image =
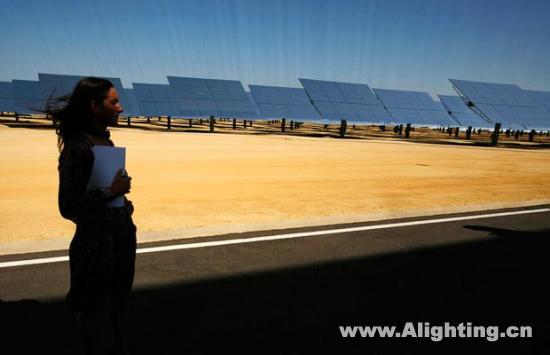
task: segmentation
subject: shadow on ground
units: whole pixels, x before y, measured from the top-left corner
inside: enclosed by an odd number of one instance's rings
[[[493,238],[484,241],[333,263],[189,284],[172,285],[162,288],[134,291],[131,304],[131,322],[134,354],[201,354],[235,352],[253,352],[258,354],[369,353],[462,353],[473,350],[489,353],[550,354],[549,298],[548,286],[550,231],[520,232],[476,226],[465,227],[492,234]],[[74,349],[72,315],[62,301],[44,304],[29,300],[14,302],[0,302],[2,345],[2,354],[46,353],[67,354],[77,353]],[[432,324],[471,322],[475,325],[529,325],[533,327],[533,339],[502,339],[494,343],[483,339],[445,339],[437,343],[427,339],[389,339],[341,338],[338,325],[403,325],[407,321],[423,321]],[[3,351],[13,346],[15,351]]]

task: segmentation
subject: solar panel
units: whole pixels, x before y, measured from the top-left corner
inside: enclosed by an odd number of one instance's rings
[[[469,81],[453,79],[449,79],[457,91],[468,101],[485,116],[494,122],[500,122],[504,127],[518,129],[546,127],[550,127],[550,112],[548,109],[549,95],[544,92],[525,90],[516,85]]]
[[[59,97],[71,94],[79,80],[85,77],[80,75],[49,74],[43,73],[38,73],[39,81],[39,85],[41,93],[40,95],[45,103],[49,96]],[[100,77],[108,80],[112,83],[119,95],[120,100],[126,114],[130,114],[126,109],[127,104],[133,98],[129,97],[126,97],[126,92],[122,85],[120,78]]]
[[[42,96],[38,81],[20,80],[12,80],[13,95],[15,102],[16,110],[18,113],[31,114],[36,114],[37,112],[45,109],[45,102]]]
[[[365,84],[347,83],[326,81],[307,79],[299,79],[309,98],[323,119],[336,120],[346,119],[351,121],[364,122],[384,122],[389,120],[390,115],[381,104],[372,92],[369,86]]]
[[[457,96],[445,95],[438,95],[442,103],[447,110],[450,115],[462,126],[483,127],[491,127],[494,125],[481,117],[469,108],[466,104],[463,99]]]
[[[393,122],[398,123],[424,124],[429,125],[438,125],[442,126],[457,125],[458,123],[450,117],[440,102],[434,101],[427,92],[426,92],[382,89],[373,89],[376,95],[390,113],[392,117]]]
[[[0,82],[0,111],[5,112],[11,112],[16,111],[16,105],[13,94],[13,87],[12,82]]]
[[[529,96],[534,105],[532,106],[536,106],[550,108],[550,92],[544,91],[527,90],[523,90],[525,94]]]
[[[140,112],[138,103],[133,89],[128,89],[124,88],[123,91],[123,98],[121,98],[121,102],[124,110],[123,114],[127,116],[140,116]]]
[[[247,91],[246,93],[248,100],[252,106],[253,106],[255,111],[259,113],[260,112],[258,107],[251,93]]]
[[[257,105],[261,117],[268,118],[284,118],[304,120],[320,120],[321,118],[314,106],[310,102],[304,89],[296,88],[280,87],[253,85],[249,85],[252,97]]]
[[[531,105],[528,107],[515,107],[519,110],[521,115],[528,118],[530,128],[550,129],[550,92],[545,91],[523,90],[525,96],[527,96],[527,100]]]
[[[188,117],[208,117],[212,115],[218,117],[247,118],[258,118],[258,113],[252,101],[245,91],[240,81],[179,77],[168,76],[168,80],[173,94],[179,116]]]
[[[45,100],[51,95],[55,97],[60,97],[66,95],[71,94],[75,86],[81,78],[81,76],[73,75],[66,75],[50,74],[38,73],[39,80],[40,96]]]
[[[133,83],[134,92],[140,114],[146,116],[178,116],[178,112],[172,92],[169,85],[157,84]]]
[[[77,75],[52,74],[38,73],[40,90],[42,91],[42,96],[46,99],[52,94],[57,97],[65,95],[71,94],[79,80],[87,76]],[[99,77],[101,78],[109,80],[118,92],[122,102],[123,102],[123,86],[120,78],[104,77]]]

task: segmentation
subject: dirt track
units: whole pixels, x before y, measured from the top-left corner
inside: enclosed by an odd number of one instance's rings
[[[218,234],[239,231],[346,222],[393,217],[510,206],[550,201],[550,151],[466,147],[363,140],[343,140],[328,138],[149,132],[117,128],[112,130],[112,137],[117,145],[127,147],[127,169],[133,178],[133,190],[129,197],[136,206],[134,218],[138,228],[140,241]],[[66,247],[74,230],[72,223],[62,219],[57,210],[57,159],[56,138],[53,131],[16,128],[2,128],[0,134],[0,254],[24,251]]]

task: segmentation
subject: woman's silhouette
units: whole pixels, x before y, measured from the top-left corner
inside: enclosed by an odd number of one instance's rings
[[[116,355],[128,353],[126,316],[127,300],[133,284],[136,246],[136,228],[132,220],[133,204],[124,197],[125,206],[121,208],[107,207],[107,203],[116,197],[123,196],[130,191],[131,177],[127,176],[122,169],[114,177],[110,187],[103,190],[87,190],[87,185],[92,169],[94,161],[93,147],[97,145],[113,146],[107,126],[117,126],[118,117],[122,110],[117,91],[111,82],[104,79],[89,77],[79,81],[71,95],[60,100],[65,105],[55,108],[50,107],[47,111],[54,119],[60,152],[59,163],[59,208],[63,217],[76,223],[76,230],[70,246],[70,289],[67,296],[68,303],[77,313],[77,329],[85,354],[92,354],[96,352],[99,331],[98,317],[105,301],[110,299],[112,324],[114,333]]]

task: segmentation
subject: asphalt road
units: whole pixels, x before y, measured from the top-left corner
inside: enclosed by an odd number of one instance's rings
[[[473,350],[489,353],[550,353],[550,296],[547,285],[550,262],[550,211],[543,212],[397,226],[391,224],[514,211],[519,211],[515,209],[311,228],[258,232],[139,245],[140,249],[178,244],[191,248],[138,254],[135,283],[130,305],[133,354],[196,354],[238,352],[285,354],[337,353],[462,353]],[[0,267],[0,317],[3,354],[33,354],[40,353],[75,354],[74,315],[62,301],[68,288],[69,273],[67,261],[34,265]],[[533,329],[533,338],[503,339],[493,342],[478,338],[448,339],[436,342],[426,338],[342,338],[339,326],[394,325],[401,328],[407,322],[428,322],[433,325],[467,323],[489,326],[530,325]],[[66,251],[0,257],[0,266],[7,262],[66,255]],[[288,238],[262,241],[250,238],[291,234]],[[110,342],[109,332],[105,328],[103,344],[106,350]],[[325,235],[307,235],[322,230],[334,231]],[[525,211],[549,207],[537,206],[521,209]],[[106,327],[108,309],[106,305],[103,320]],[[221,241],[221,245],[197,244]],[[341,230],[358,227],[358,231]]]

